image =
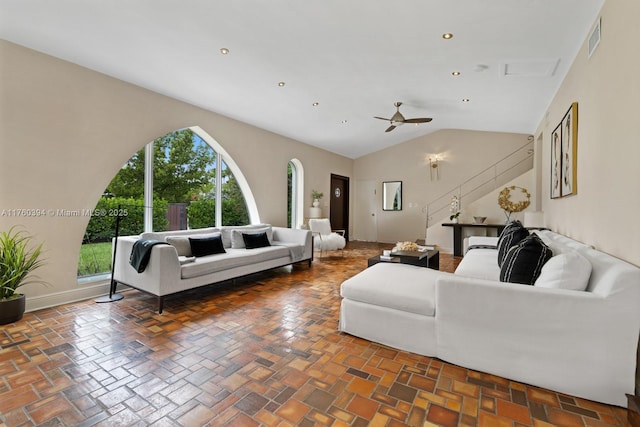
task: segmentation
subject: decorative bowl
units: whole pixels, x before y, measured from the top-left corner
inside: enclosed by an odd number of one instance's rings
[[[477,224],[483,224],[487,217],[481,216],[474,216],[474,222]]]

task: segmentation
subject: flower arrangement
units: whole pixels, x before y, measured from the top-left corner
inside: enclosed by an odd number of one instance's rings
[[[312,199],[314,200],[318,200],[322,198],[323,197],[323,193],[321,192],[315,191],[317,190],[312,190]]]
[[[449,218],[451,221],[456,220],[459,216],[461,212],[460,211],[460,202],[457,196],[453,195],[450,204],[450,210],[451,214]]]
[[[513,186],[506,187],[499,193],[498,202],[499,206],[505,213],[506,218],[509,223],[511,213],[516,212],[520,212],[527,208],[530,204],[530,199],[531,195],[527,190],[521,187]],[[519,189],[526,199],[515,202],[510,201],[511,194],[511,190],[515,190]]]

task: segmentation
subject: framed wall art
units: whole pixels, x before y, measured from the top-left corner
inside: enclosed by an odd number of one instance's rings
[[[565,115],[561,123],[562,129],[562,174],[561,193],[562,197],[578,193],[577,192],[577,132],[578,104],[574,102]]]
[[[561,161],[562,157],[561,152],[562,147],[561,142],[561,125],[558,125],[552,134],[551,141],[551,187],[550,196],[552,199],[561,197],[561,171],[562,173]]]
[[[551,135],[551,184],[550,195],[551,199],[577,194],[577,142],[578,120],[578,103],[574,102],[564,116]]]

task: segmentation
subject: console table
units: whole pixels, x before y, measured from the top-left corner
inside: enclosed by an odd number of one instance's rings
[[[443,223],[442,226],[448,227],[452,227],[453,229],[454,256],[463,256],[463,239],[464,239],[462,231],[465,228],[470,228],[493,229],[497,230],[498,236],[502,231],[505,228],[506,224],[488,224],[482,223],[478,224],[474,223]]]

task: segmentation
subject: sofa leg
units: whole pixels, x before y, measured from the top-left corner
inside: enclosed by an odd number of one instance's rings
[[[158,296],[157,300],[158,306],[158,314],[162,314],[163,310],[164,297],[162,296]]]

